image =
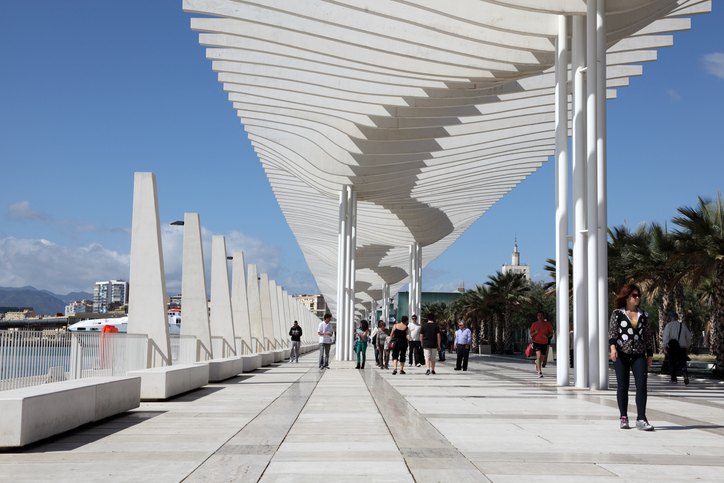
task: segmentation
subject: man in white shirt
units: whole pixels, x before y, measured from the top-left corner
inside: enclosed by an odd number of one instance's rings
[[[408,366],[413,366],[413,356],[416,367],[420,367],[424,361],[420,339],[420,332],[421,328],[416,315],[411,315],[411,323],[409,326],[409,359]]]
[[[329,355],[331,347],[333,341],[334,331],[331,321],[331,314],[325,314],[323,321],[319,325],[318,331],[320,347],[319,368],[322,369],[329,369]]]

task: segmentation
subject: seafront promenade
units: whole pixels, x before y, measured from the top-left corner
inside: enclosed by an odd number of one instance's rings
[[[545,378],[538,379],[529,360],[489,356],[472,356],[468,372],[453,371],[453,355],[438,366],[437,376],[426,376],[423,368],[410,368],[404,376],[368,366],[356,371],[353,362],[333,362],[330,370],[317,369],[317,351],[304,355],[298,364],[284,362],[205,387],[167,401],[142,403],[138,409],[18,450],[0,452],[0,481],[150,481],[375,482],[510,482],[531,481],[579,482],[628,481],[721,481],[724,470],[724,383],[694,378],[689,386],[670,384],[665,376],[650,375],[648,416],[657,431],[619,430],[614,390],[594,391],[555,386],[555,367],[549,364]]]

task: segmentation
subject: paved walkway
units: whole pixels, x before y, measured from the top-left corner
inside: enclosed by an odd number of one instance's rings
[[[316,351],[303,356],[299,364],[282,363],[203,388],[167,402],[144,403],[136,410],[17,451],[0,453],[0,481],[130,481],[175,482],[181,481],[342,482],[498,482],[543,481],[591,483],[609,481],[724,481],[724,383],[694,379],[689,386],[672,386],[664,376],[651,376],[648,417],[657,430],[652,433],[619,430],[615,391],[592,391],[555,387],[555,367],[548,366],[545,378],[537,379],[531,362],[520,359],[473,355],[468,372],[453,372],[451,359],[438,365],[437,376],[425,376],[423,368],[410,368],[405,376],[369,367],[357,371],[352,363],[333,362],[331,370],[318,371]]]

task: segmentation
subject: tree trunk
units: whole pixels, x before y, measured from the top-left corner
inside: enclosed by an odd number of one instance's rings
[[[512,341],[513,337],[512,328],[511,315],[507,309],[504,317],[503,328],[503,353],[512,353],[512,348],[513,346]]]
[[[716,366],[715,370],[717,374],[724,375],[724,260],[716,260],[716,274],[714,282],[713,321],[712,344],[715,350],[716,362]]]
[[[503,353],[503,329],[501,321],[499,317],[500,316],[496,316],[495,321],[495,345],[496,353]]]
[[[663,353],[663,336],[664,330],[666,323],[666,317],[668,301],[668,296],[662,294],[659,298],[657,304],[657,309],[659,313],[658,318],[658,335],[655,341],[655,350],[656,348],[656,343],[658,343],[658,350]]]
[[[684,287],[682,283],[678,282],[675,286],[673,290],[674,306],[680,320],[684,320],[686,315],[685,314],[685,300]]]

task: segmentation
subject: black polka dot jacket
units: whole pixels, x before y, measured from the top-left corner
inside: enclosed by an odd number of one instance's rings
[[[646,312],[639,311],[639,321],[636,329],[634,329],[624,309],[615,309],[612,313],[609,323],[609,345],[616,345],[618,351],[623,352],[629,355],[644,354],[651,357],[653,354],[653,343],[650,330],[648,315]]]

